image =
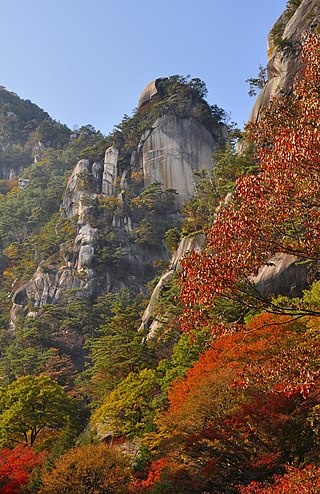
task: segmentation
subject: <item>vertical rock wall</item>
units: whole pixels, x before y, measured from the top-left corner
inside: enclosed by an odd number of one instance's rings
[[[249,120],[253,121],[258,119],[262,109],[268,106],[272,98],[280,94],[289,92],[295,77],[301,68],[299,44],[302,40],[303,34],[316,29],[320,24],[320,4],[319,0],[303,0],[289,21],[286,21],[285,13],[278,19],[277,23],[283,23],[285,24],[281,43],[275,44],[271,30],[268,39],[268,49],[269,59],[267,68],[268,70],[268,82],[258,96],[250,115]]]
[[[156,121],[152,127],[142,137],[139,146],[139,154],[142,165],[145,184],[147,186],[155,182],[160,182],[165,190],[174,188],[178,194],[178,204],[182,204],[191,197],[195,189],[195,178],[194,173],[202,168],[209,169],[213,167],[212,155],[215,148],[220,141],[226,140],[227,134],[225,127],[221,126],[219,139],[215,139],[211,133],[199,122],[191,118],[179,118],[173,115],[168,115]]]

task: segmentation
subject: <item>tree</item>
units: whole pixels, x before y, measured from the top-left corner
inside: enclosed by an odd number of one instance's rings
[[[308,465],[301,469],[291,466],[287,466],[285,475],[278,475],[274,476],[274,482],[272,485],[255,482],[250,483],[247,487],[239,486],[240,494],[286,494],[290,492],[290,494],[301,494],[302,492],[306,494],[316,494],[319,492],[320,484],[320,468],[313,465]]]
[[[127,494],[127,486],[131,477],[131,471],[128,459],[117,449],[109,445],[100,444],[98,445],[90,445],[80,446],[69,451],[58,459],[52,471],[43,473],[43,486],[40,491],[41,494]]]
[[[203,353],[186,375],[175,380],[169,390],[169,410],[157,414],[154,421],[158,431],[147,434],[143,440],[156,457],[140,485],[147,488],[146,492],[162,492],[160,486],[167,485],[165,492],[186,492],[194,494],[205,492],[237,493],[235,484],[247,484],[254,480],[264,481],[272,478],[273,474],[283,472],[284,464],[303,465],[317,461],[319,450],[318,432],[319,408],[319,343],[310,331],[311,318],[292,320],[290,316],[263,313],[253,318],[241,331],[230,334],[221,335],[213,340],[209,349]],[[184,481],[177,485],[178,471],[183,471]],[[192,479],[187,488],[187,479]]]
[[[34,469],[41,467],[46,456],[46,452],[38,453],[29,446],[18,444],[14,449],[4,448],[0,450],[0,489],[2,494],[21,494],[27,492],[31,492],[27,489],[27,485]]]
[[[143,340],[145,333],[138,331],[141,320],[141,315],[145,305],[142,296],[132,297],[128,290],[124,289],[117,294],[107,294],[98,298],[97,302],[94,306],[94,310],[101,322],[96,331],[96,336],[88,340],[87,346],[90,351],[89,355],[92,365],[88,371],[91,377],[91,381],[89,385],[89,393],[98,400],[105,397],[106,393],[111,391],[115,386],[131,372],[135,372],[147,366],[151,359],[151,351]]]
[[[320,254],[320,212],[318,206],[320,199],[320,129],[319,124],[320,102],[320,38],[313,34],[306,39],[302,52],[304,68],[301,77],[295,84],[291,95],[274,101],[258,122],[249,126],[249,136],[256,146],[259,173],[238,178],[235,197],[230,203],[221,206],[208,232],[206,249],[200,254],[191,253],[184,263],[182,300],[185,310],[182,320],[182,327],[186,331],[211,324],[210,316],[221,298],[241,302],[244,308],[265,307],[271,303],[261,295],[250,280],[260,267],[266,264],[275,253],[282,252],[294,255],[302,261],[310,264],[318,261]],[[282,311],[279,305],[274,311]]]
[[[141,435],[152,426],[153,419],[158,403],[157,399],[160,394],[160,383],[156,371],[152,369],[144,369],[137,373],[130,373],[107,397],[104,402],[94,413],[92,420],[98,428],[103,427],[106,423],[107,430],[111,431],[114,436],[121,436],[136,437]]]
[[[40,433],[46,429],[51,430],[62,428],[66,425],[75,411],[75,407],[71,398],[66,395],[63,388],[49,378],[44,376],[26,376],[18,379],[6,387],[0,389],[0,408],[1,412],[0,421],[0,443],[10,445],[21,442],[32,446]]]
[[[254,78],[250,78],[245,81],[245,82],[249,84],[249,93],[248,91],[249,96],[254,96],[257,94],[257,90],[259,90],[263,89],[263,88],[267,82],[267,69],[260,64],[259,65],[259,70],[258,77]]]

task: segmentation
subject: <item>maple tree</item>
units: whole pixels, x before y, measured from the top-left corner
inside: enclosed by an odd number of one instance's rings
[[[320,104],[320,37],[310,34],[305,40],[302,49],[303,70],[301,76],[295,83],[291,95],[274,100],[258,122],[249,124],[248,133],[256,148],[256,158],[259,168],[258,172],[238,179],[234,199],[226,204],[222,204],[207,235],[207,246],[201,254],[192,252],[184,262],[182,300],[185,310],[181,320],[181,327],[186,331],[211,324],[211,315],[220,299],[240,300],[244,307],[266,307],[271,301],[265,299],[251,280],[261,266],[265,265],[275,253],[281,252],[294,255],[298,260],[310,263],[318,261],[320,252],[320,212],[318,206],[320,198],[320,124],[319,120]],[[293,312],[285,307],[281,311]],[[279,312],[280,306],[272,308]],[[304,313],[308,313],[308,309],[304,307]]]
[[[313,465],[309,465],[301,469],[290,466],[288,466],[284,475],[276,475],[274,478],[274,483],[271,485],[262,484],[257,482],[251,482],[248,487],[239,486],[240,494],[286,494],[290,492],[290,494],[301,494],[302,492],[306,494],[316,494],[319,492],[320,484],[320,471],[319,467]]]
[[[23,444],[19,444],[14,449],[4,448],[0,450],[0,490],[2,494],[21,494],[27,492],[31,492],[26,488],[33,470],[42,465],[46,456],[46,452],[38,453],[29,446]]]

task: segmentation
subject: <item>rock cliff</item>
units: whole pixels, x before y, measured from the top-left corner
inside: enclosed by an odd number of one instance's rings
[[[295,77],[301,68],[299,45],[303,38],[304,33],[320,27],[320,4],[318,0],[303,0],[294,12],[288,8],[275,23],[268,36],[268,81],[256,100],[248,120],[257,120],[263,109],[269,105],[272,98],[279,95],[289,93]],[[302,295],[302,291],[307,288],[310,269],[305,263],[301,263],[295,256],[277,253],[267,265],[261,267],[257,275],[251,279],[262,297],[267,297],[271,294],[298,297]],[[204,235],[200,241],[183,239],[169,266],[160,279],[151,297],[150,302],[143,316],[141,329],[149,328],[148,338],[153,338],[161,326],[163,321],[157,320],[156,315],[157,303],[161,290],[170,283],[182,257],[189,251],[195,249],[200,251],[205,242]],[[141,98],[141,105],[146,104],[158,95],[156,83],[147,87]],[[147,141],[144,162],[147,177],[155,177],[152,164],[153,155],[149,153]],[[154,135],[154,141],[161,142],[162,135],[161,127],[158,133]],[[174,160],[176,155],[172,152],[172,159],[169,154],[169,159]],[[157,144],[156,148],[161,149],[161,144]],[[187,189],[181,193],[189,194]],[[203,146],[202,153],[207,147]],[[165,320],[165,314],[161,317]],[[187,145],[183,149],[188,149]]]
[[[208,130],[199,119],[184,115],[180,116],[170,113],[159,118],[144,131],[136,148],[131,148],[129,153],[113,145],[107,148],[103,161],[80,160],[73,170],[67,184],[60,211],[61,217],[76,222],[76,236],[73,241],[60,246],[59,262],[43,261],[30,281],[14,292],[11,316],[13,322],[29,307],[58,302],[66,291],[72,291],[78,296],[91,297],[106,291],[116,291],[126,286],[137,292],[145,290],[145,283],[154,277],[162,263],[168,261],[169,255],[163,240],[164,226],[159,229],[159,225],[166,224],[165,230],[176,225],[180,220],[179,207],[193,194],[195,187],[194,171],[212,167],[212,154],[216,146],[226,140],[228,135],[226,127],[218,123]],[[156,186],[156,193],[173,190],[162,201],[174,196],[174,203],[161,206],[157,219],[152,220],[153,210],[142,212],[141,204],[137,206],[132,198],[152,186]],[[135,175],[141,180],[137,190]],[[148,102],[154,93],[149,91]]]
[[[300,55],[299,46],[306,32],[319,28],[320,22],[320,4],[318,0],[303,0],[294,12],[288,8],[279,18],[270,32],[268,38],[268,63],[267,67],[268,77],[268,81],[261,92],[258,96],[250,115],[249,120],[254,120],[258,119],[262,109],[269,105],[271,99],[275,96],[288,93],[290,91],[294,78],[298,73],[301,67],[299,53]]]
[[[217,144],[227,139],[226,127],[220,127],[214,136],[202,124],[191,118],[178,118],[173,114],[159,119],[142,135],[138,150],[142,165],[145,187],[155,182],[163,184],[164,189],[175,189],[178,194],[178,204],[182,204],[191,197],[195,189],[195,177],[194,173],[202,168],[209,169],[213,167],[212,155]]]

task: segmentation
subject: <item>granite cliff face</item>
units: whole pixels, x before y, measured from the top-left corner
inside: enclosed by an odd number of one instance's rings
[[[276,22],[268,36],[268,81],[256,100],[248,120],[258,120],[262,110],[269,105],[272,98],[290,92],[294,79],[298,74],[301,67],[299,45],[305,33],[320,26],[320,4],[318,0],[303,0],[294,13],[284,12]],[[262,297],[267,297],[271,294],[298,297],[302,295],[303,290],[307,288],[311,269],[305,263],[301,263],[295,256],[278,252],[267,265],[261,267],[257,275],[251,278]],[[142,325],[140,329],[149,328],[149,338],[154,337],[161,327],[163,321],[159,321],[155,318],[157,301],[161,291],[172,279],[182,257],[189,251],[194,249],[199,250],[204,244],[205,240],[203,236],[200,242],[182,240],[169,268],[160,279],[151,297],[150,302],[143,316]],[[146,92],[141,99],[142,104],[147,104],[153,98],[157,97],[157,83],[146,88]],[[150,165],[146,159],[146,170],[152,176],[152,158]],[[279,30],[281,34],[281,41],[279,37]]]
[[[116,143],[107,149],[103,161],[81,160],[73,170],[65,192],[61,208],[61,216],[76,222],[77,233],[72,243],[60,245],[60,264],[42,262],[31,280],[15,292],[13,299],[12,321],[15,321],[19,314],[25,311],[25,307],[58,302],[66,291],[71,290],[82,296],[91,297],[102,291],[116,291],[123,287],[128,286],[135,291],[143,291],[147,280],[152,278],[157,272],[156,265],[168,261],[169,255],[162,239],[151,244],[141,242],[138,237],[146,226],[145,218],[137,217],[127,204],[134,175],[141,177],[140,191],[154,184],[162,184],[163,191],[173,189],[177,192],[174,209],[170,212],[172,225],[179,223],[179,208],[195,191],[194,172],[202,168],[212,168],[212,153],[217,145],[225,142],[228,136],[226,127],[219,122],[209,128],[197,116],[192,105],[188,115],[170,112],[155,119],[141,134],[137,144],[125,152]],[[257,99],[250,116],[251,120],[258,119],[262,109],[268,105],[272,97],[289,92],[294,78],[300,68],[298,44],[304,32],[317,27],[320,22],[320,3],[316,0],[303,0],[290,18],[287,11],[280,17],[268,38],[268,81]],[[255,281],[263,293],[286,293],[299,294],[306,285],[305,267],[298,267],[297,259],[279,254],[269,265],[262,268]],[[163,98],[166,79],[157,79],[147,85],[139,98],[138,111],[143,115]],[[108,218],[108,229],[103,222],[101,209]],[[172,95],[168,101],[174,102],[176,96]],[[279,42],[279,28],[281,33]]]
[[[263,89],[257,98],[250,115],[249,120],[257,120],[262,109],[268,106],[273,97],[290,92],[292,84],[301,67],[299,46],[305,33],[316,29],[320,24],[320,4],[318,0],[303,0],[291,17],[286,10],[276,22],[273,28],[268,35],[268,63],[267,67],[268,81]]]
[[[161,182],[165,189],[175,189],[178,193],[178,204],[182,204],[191,197],[195,189],[195,178],[194,173],[202,168],[209,169],[213,167],[212,154],[217,144],[227,140],[226,128],[221,126],[214,136],[202,125],[194,119],[178,118],[172,114],[157,120],[152,127],[142,135],[138,150],[143,169],[145,187],[155,182]]]
[[[174,202],[165,214],[169,227],[178,224],[180,219],[179,208],[193,194],[195,187],[194,172],[202,168],[212,168],[212,154],[216,146],[227,139],[227,128],[219,123],[210,131],[197,119],[190,117],[180,117],[170,114],[157,119],[141,136],[138,146],[124,160],[122,151],[113,145],[105,151],[104,161],[80,160],[70,176],[61,205],[61,217],[76,222],[77,233],[73,243],[60,245],[60,263],[43,261],[30,281],[18,289],[13,296],[12,322],[15,322],[20,315],[25,313],[26,306],[39,306],[49,303],[57,303],[66,292],[71,290],[78,296],[92,297],[101,292],[116,291],[126,286],[137,292],[145,290],[145,283],[157,274],[157,265],[168,261],[169,254],[162,240],[151,243],[146,239],[145,243],[139,239],[141,226],[145,226],[147,219],[134,212],[128,200],[132,187],[133,175],[141,177],[140,191],[146,190],[153,184],[160,184],[164,191],[174,189],[176,193]]]

